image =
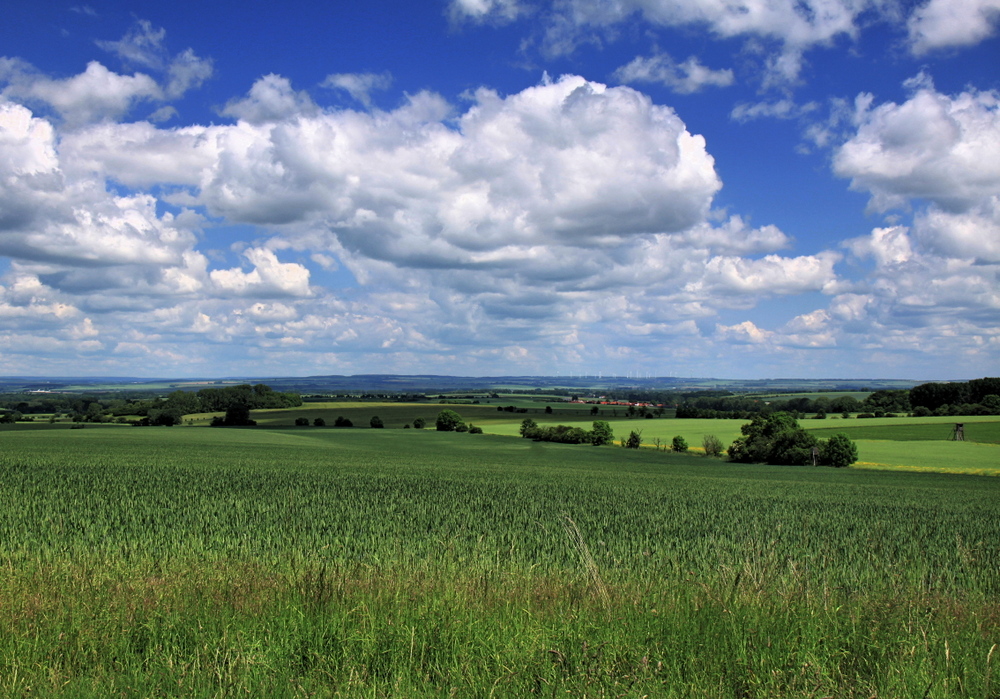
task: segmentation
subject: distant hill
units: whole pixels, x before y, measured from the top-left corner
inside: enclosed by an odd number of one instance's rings
[[[45,392],[137,392],[189,390],[246,383],[264,383],[279,391],[295,391],[303,394],[408,393],[429,393],[494,390],[504,392],[545,391],[605,391],[631,389],[646,391],[677,391],[720,390],[740,393],[749,392],[871,391],[889,389],[906,389],[931,380],[861,379],[807,379],[785,378],[745,380],[735,379],[669,377],[594,376],[498,376],[474,377],[434,375],[363,374],[359,375],[331,375],[300,377],[149,378],[133,377],[0,377],[0,393]]]

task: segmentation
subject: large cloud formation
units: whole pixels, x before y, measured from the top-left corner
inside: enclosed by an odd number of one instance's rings
[[[716,326],[719,341],[742,342],[750,352],[780,356],[800,347],[853,351],[859,365],[881,366],[900,357],[919,358],[928,371],[940,371],[932,365],[945,359],[962,371],[993,371],[1000,342],[1000,94],[970,88],[952,95],[939,92],[924,72],[904,84],[910,95],[903,103],[876,103],[872,94],[858,94],[851,109],[836,108],[829,124],[810,126],[815,142],[832,146],[832,168],[835,175],[849,180],[852,189],[869,194],[869,211],[886,215],[887,225],[874,228],[869,235],[850,238],[842,243],[853,278],[842,277],[826,288],[832,297],[827,306],[798,316],[773,331],[750,322]],[[910,226],[897,222],[909,216]]]
[[[876,228],[869,234],[843,243],[853,259],[871,268],[860,281],[846,285],[814,322],[814,330],[838,337],[840,346],[857,346],[879,362],[884,346],[934,356],[958,358],[995,357],[1000,349],[1000,188],[1000,95],[971,89],[955,95],[940,94],[924,74],[906,83],[912,93],[906,102],[875,104],[871,95],[859,94],[851,117],[853,132],[834,151],[833,167],[836,174],[851,180],[851,188],[871,194],[870,206],[874,211],[915,210],[912,227],[897,225]]]
[[[85,357],[91,373],[145,373],[152,365],[174,374],[227,373],[394,371],[492,373],[498,369],[545,373],[571,366],[584,370],[637,363],[666,374],[671,365],[650,366],[650,357],[669,356],[676,366],[733,366],[753,352],[815,374],[823,351],[843,351],[840,367],[856,368],[856,352],[877,364],[890,344],[927,356],[996,347],[1000,252],[1000,151],[997,94],[971,90],[950,97],[922,77],[911,81],[908,101],[876,105],[871,95],[858,96],[846,136],[833,146],[833,172],[870,195],[872,211],[914,210],[912,226],[887,225],[831,249],[793,256],[793,240],[773,225],[755,225],[713,206],[722,184],[704,138],[691,132],[675,111],[629,86],[612,87],[570,74],[507,95],[481,87],[456,104],[433,92],[417,92],[389,112],[373,108],[369,93],[389,86],[388,74],[331,74],[319,86],[350,93],[359,109],[327,108],[283,75],[265,75],[220,108],[221,123],[168,127],[172,100],[210,76],[212,64],[191,52],[167,53],[163,31],[141,22],[124,39],[101,45],[141,73],[119,74],[94,61],[76,76],[54,79],[13,58],[0,65],[0,255],[10,262],[0,278],[0,354],[11,373],[73,372],[65,357]],[[611,25],[635,12],[658,24],[709,23],[721,37],[757,34],[782,41],[790,53],[853,31],[866,3],[769,3],[735,15],[726,3],[630,2],[611,5],[569,0],[554,7],[577,25]],[[659,54],[619,70],[623,82],[659,81],[681,93],[730,84],[732,73]],[[451,14],[512,22],[527,9],[513,2],[457,2]],[[797,300],[790,321],[757,313],[761,301],[778,297]],[[933,5],[925,6],[920,36],[932,36]]]
[[[542,49],[553,54],[569,53],[598,37],[613,41],[620,27],[639,18],[653,29],[705,27],[718,41],[742,37],[753,51],[759,50],[761,41],[772,46],[765,59],[764,85],[785,86],[798,80],[803,64],[803,54],[811,48],[829,46],[841,39],[854,40],[873,22],[884,23],[903,32],[909,52],[918,56],[937,50],[976,44],[993,34],[1000,16],[1000,0],[931,0],[915,6],[882,0],[780,0],[737,2],[726,0],[530,0],[451,0],[449,12],[455,22],[508,24],[526,16],[541,14],[545,27]],[[627,83],[632,73],[660,75],[659,80],[690,92],[709,78],[711,84],[724,84],[729,77],[725,72],[708,72],[692,57],[683,65],[689,77],[680,76],[671,57],[638,58],[619,70]]]
[[[738,217],[716,218],[711,203],[721,184],[703,138],[689,132],[675,112],[635,90],[564,76],[506,96],[480,88],[461,112],[437,94],[419,92],[394,111],[324,109],[282,76],[267,75],[223,109],[233,123],[165,129],[149,121],[123,122],[112,119],[136,106],[137,91],[111,108],[65,110],[63,132],[29,108],[50,78],[21,72],[0,108],[0,251],[13,265],[0,295],[6,317],[50,318],[53,349],[84,342],[111,368],[157,351],[164,361],[208,362],[219,345],[241,339],[246,361],[279,348],[316,367],[358,351],[390,353],[402,372],[433,352],[445,364],[458,361],[481,367],[493,357],[527,357],[540,368],[559,357],[593,358],[625,351],[607,338],[607,324],[617,322],[639,344],[700,335],[694,321],[711,317],[721,308],[748,308],[764,297],[828,289],[835,279],[836,253],[783,258],[791,240],[775,227],[750,228]],[[163,37],[148,28],[111,48],[142,64],[157,64],[142,51]],[[215,242],[218,224],[249,226],[258,238],[231,248]],[[80,78],[79,104],[88,104],[89,75],[108,75],[107,84],[132,84],[95,63]],[[314,284],[315,274],[344,278],[339,292]],[[10,348],[25,339],[12,329],[4,342]],[[327,83],[355,85],[341,74]],[[149,94],[165,94],[163,85],[152,83]]]

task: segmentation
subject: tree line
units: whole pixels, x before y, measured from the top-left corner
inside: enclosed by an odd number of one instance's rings
[[[860,417],[879,417],[906,414],[917,416],[940,415],[1000,415],[1000,378],[987,377],[966,382],[930,382],[907,389],[875,391],[860,401],[852,396],[816,397],[795,396],[786,399],[733,395],[700,396],[691,394],[677,406],[676,418],[719,418],[750,419],[756,415],[783,412],[796,416],[811,414],[822,418],[828,414],[857,415]]]
[[[66,415],[76,422],[126,422],[127,417],[138,417],[141,424],[171,425],[180,423],[184,415],[206,412],[224,412],[236,407],[244,407],[248,410],[294,407],[302,405],[302,399],[298,393],[275,391],[265,384],[242,384],[217,388],[204,388],[196,392],[177,390],[164,397],[137,397],[47,394],[42,398],[24,395],[9,397],[0,404],[13,419],[36,414]]]
[[[522,437],[539,441],[573,444],[591,444],[595,446],[599,446],[612,443],[614,436],[611,425],[606,421],[593,421],[591,430],[566,425],[540,426],[532,418],[526,418],[522,423],[519,431]]]
[[[740,429],[743,436],[736,439],[728,450],[729,461],[744,463],[763,463],[781,465],[804,465],[845,467],[857,461],[858,455],[856,444],[846,435],[838,433],[826,440],[820,440],[800,426],[795,417],[786,412],[759,414]],[[539,441],[600,446],[613,443],[614,435],[610,422],[594,421],[592,430],[563,425],[540,426],[532,418],[526,418],[521,424],[520,433],[523,438]],[[703,445],[705,456],[722,456],[722,442],[713,435],[706,435]],[[642,444],[641,432],[633,430],[627,439],[621,439],[621,447],[639,449]],[[675,436],[669,447],[671,451],[681,453],[688,451],[688,445],[682,436]]]

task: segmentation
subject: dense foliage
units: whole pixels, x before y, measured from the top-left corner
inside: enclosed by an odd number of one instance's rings
[[[456,412],[449,409],[444,409],[438,415],[436,421],[436,430],[444,432],[459,431],[465,424],[460,415]]]
[[[600,446],[613,443],[614,437],[613,429],[610,423],[606,421],[594,421],[592,425],[592,429],[590,434],[591,438],[591,443],[595,446]]]
[[[714,457],[722,455],[724,448],[724,444],[717,436],[710,434],[706,434],[703,438],[703,448],[705,456]]]
[[[236,405],[242,405],[252,410],[294,407],[302,405],[300,394],[275,391],[265,384],[241,384],[216,388],[206,388],[196,391],[175,390],[165,397],[107,396],[80,394],[38,394],[9,396],[0,401],[0,408],[23,415],[42,414],[67,414],[76,422],[123,422],[128,417],[147,418],[143,424],[179,424],[185,415],[209,412],[223,412]]]
[[[250,418],[250,410],[246,405],[236,404],[227,408],[225,416],[214,417],[210,425],[214,427],[251,427],[257,425],[256,421]]]
[[[828,440],[822,442],[819,458],[821,463],[839,468],[850,466],[858,460],[858,452],[856,444],[846,435],[842,433],[833,434]]]
[[[627,439],[623,439],[621,445],[622,447],[630,449],[638,449],[641,447],[643,440],[641,435],[641,431],[631,430]]]
[[[987,377],[966,382],[944,383],[928,383],[917,386],[910,390],[910,402],[914,408],[923,408],[936,414],[953,414],[952,409],[957,407],[964,414],[1000,414],[1000,378],[991,378]]]
[[[916,386],[911,389],[879,390],[870,393],[862,402],[851,396],[817,397],[796,396],[783,399],[779,397],[761,397],[704,392],[685,395],[676,410],[676,418],[717,418],[750,419],[756,414],[782,412],[798,415],[809,413],[823,418],[828,414],[848,414],[860,413],[864,416],[880,417],[909,412],[917,416],[936,415],[1000,415],[1000,378],[982,378],[967,382],[929,383]]]
[[[533,419],[527,418],[521,424],[520,433],[522,437],[537,441],[570,444],[588,444],[599,446],[612,443],[614,439],[613,429],[608,421],[594,421],[591,431],[579,427],[562,425],[551,425],[539,426]]]
[[[811,464],[836,466],[840,467],[849,465],[857,460],[857,448],[846,435],[837,434],[823,444],[812,434],[801,428],[794,417],[785,412],[756,415],[751,421],[741,427],[742,436],[733,442],[728,451],[730,460],[745,463],[764,463],[780,465],[806,465]]]

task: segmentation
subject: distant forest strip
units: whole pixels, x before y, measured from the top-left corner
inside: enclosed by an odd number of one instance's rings
[[[808,414],[822,418],[829,414],[855,415],[859,417],[880,417],[907,414],[917,416],[1000,415],[1000,377],[986,377],[964,382],[930,382],[907,389],[877,389],[861,401],[851,395],[811,396],[764,396],[717,389],[682,392],[632,389],[597,392],[550,390],[547,395],[565,394],[566,398],[585,403],[617,401],[627,416],[663,417],[667,408],[676,406],[676,417],[749,419],[760,413],[787,412],[798,417]],[[165,396],[142,393],[12,393],[0,395],[0,421],[8,422],[43,415],[67,416],[78,422],[126,422],[128,418],[146,418],[152,424],[177,424],[185,414],[223,412],[237,406],[252,410],[297,407],[304,403],[299,393],[278,391],[265,384],[241,384],[196,390],[176,390]],[[435,399],[433,395],[406,393],[392,394],[363,394],[361,398],[422,402]],[[487,399],[505,400],[500,390],[486,392]],[[482,395],[468,394],[469,402],[477,402]],[[314,396],[318,401],[328,397]]]
[[[717,392],[710,396],[690,394],[677,405],[676,418],[723,418],[746,419],[763,412],[786,412],[799,415],[808,413],[823,417],[828,414],[859,414],[859,416],[882,417],[904,413],[916,416],[983,415],[1000,415],[1000,378],[987,377],[966,382],[932,383],[922,384],[909,389],[875,391],[861,401],[852,396],[820,397],[813,398],[801,396],[782,399],[775,397],[766,398],[744,395],[721,395]]]
[[[102,397],[68,394],[40,394],[22,395],[0,401],[0,408],[6,409],[8,420],[36,414],[66,415],[78,422],[126,422],[125,418],[136,416],[147,419],[154,424],[177,424],[185,414],[223,412],[235,407],[245,407],[252,410],[296,407],[302,405],[302,398],[296,393],[275,391],[265,384],[242,384],[220,388],[204,388],[196,392],[177,390],[164,397],[140,398],[118,397]]]

